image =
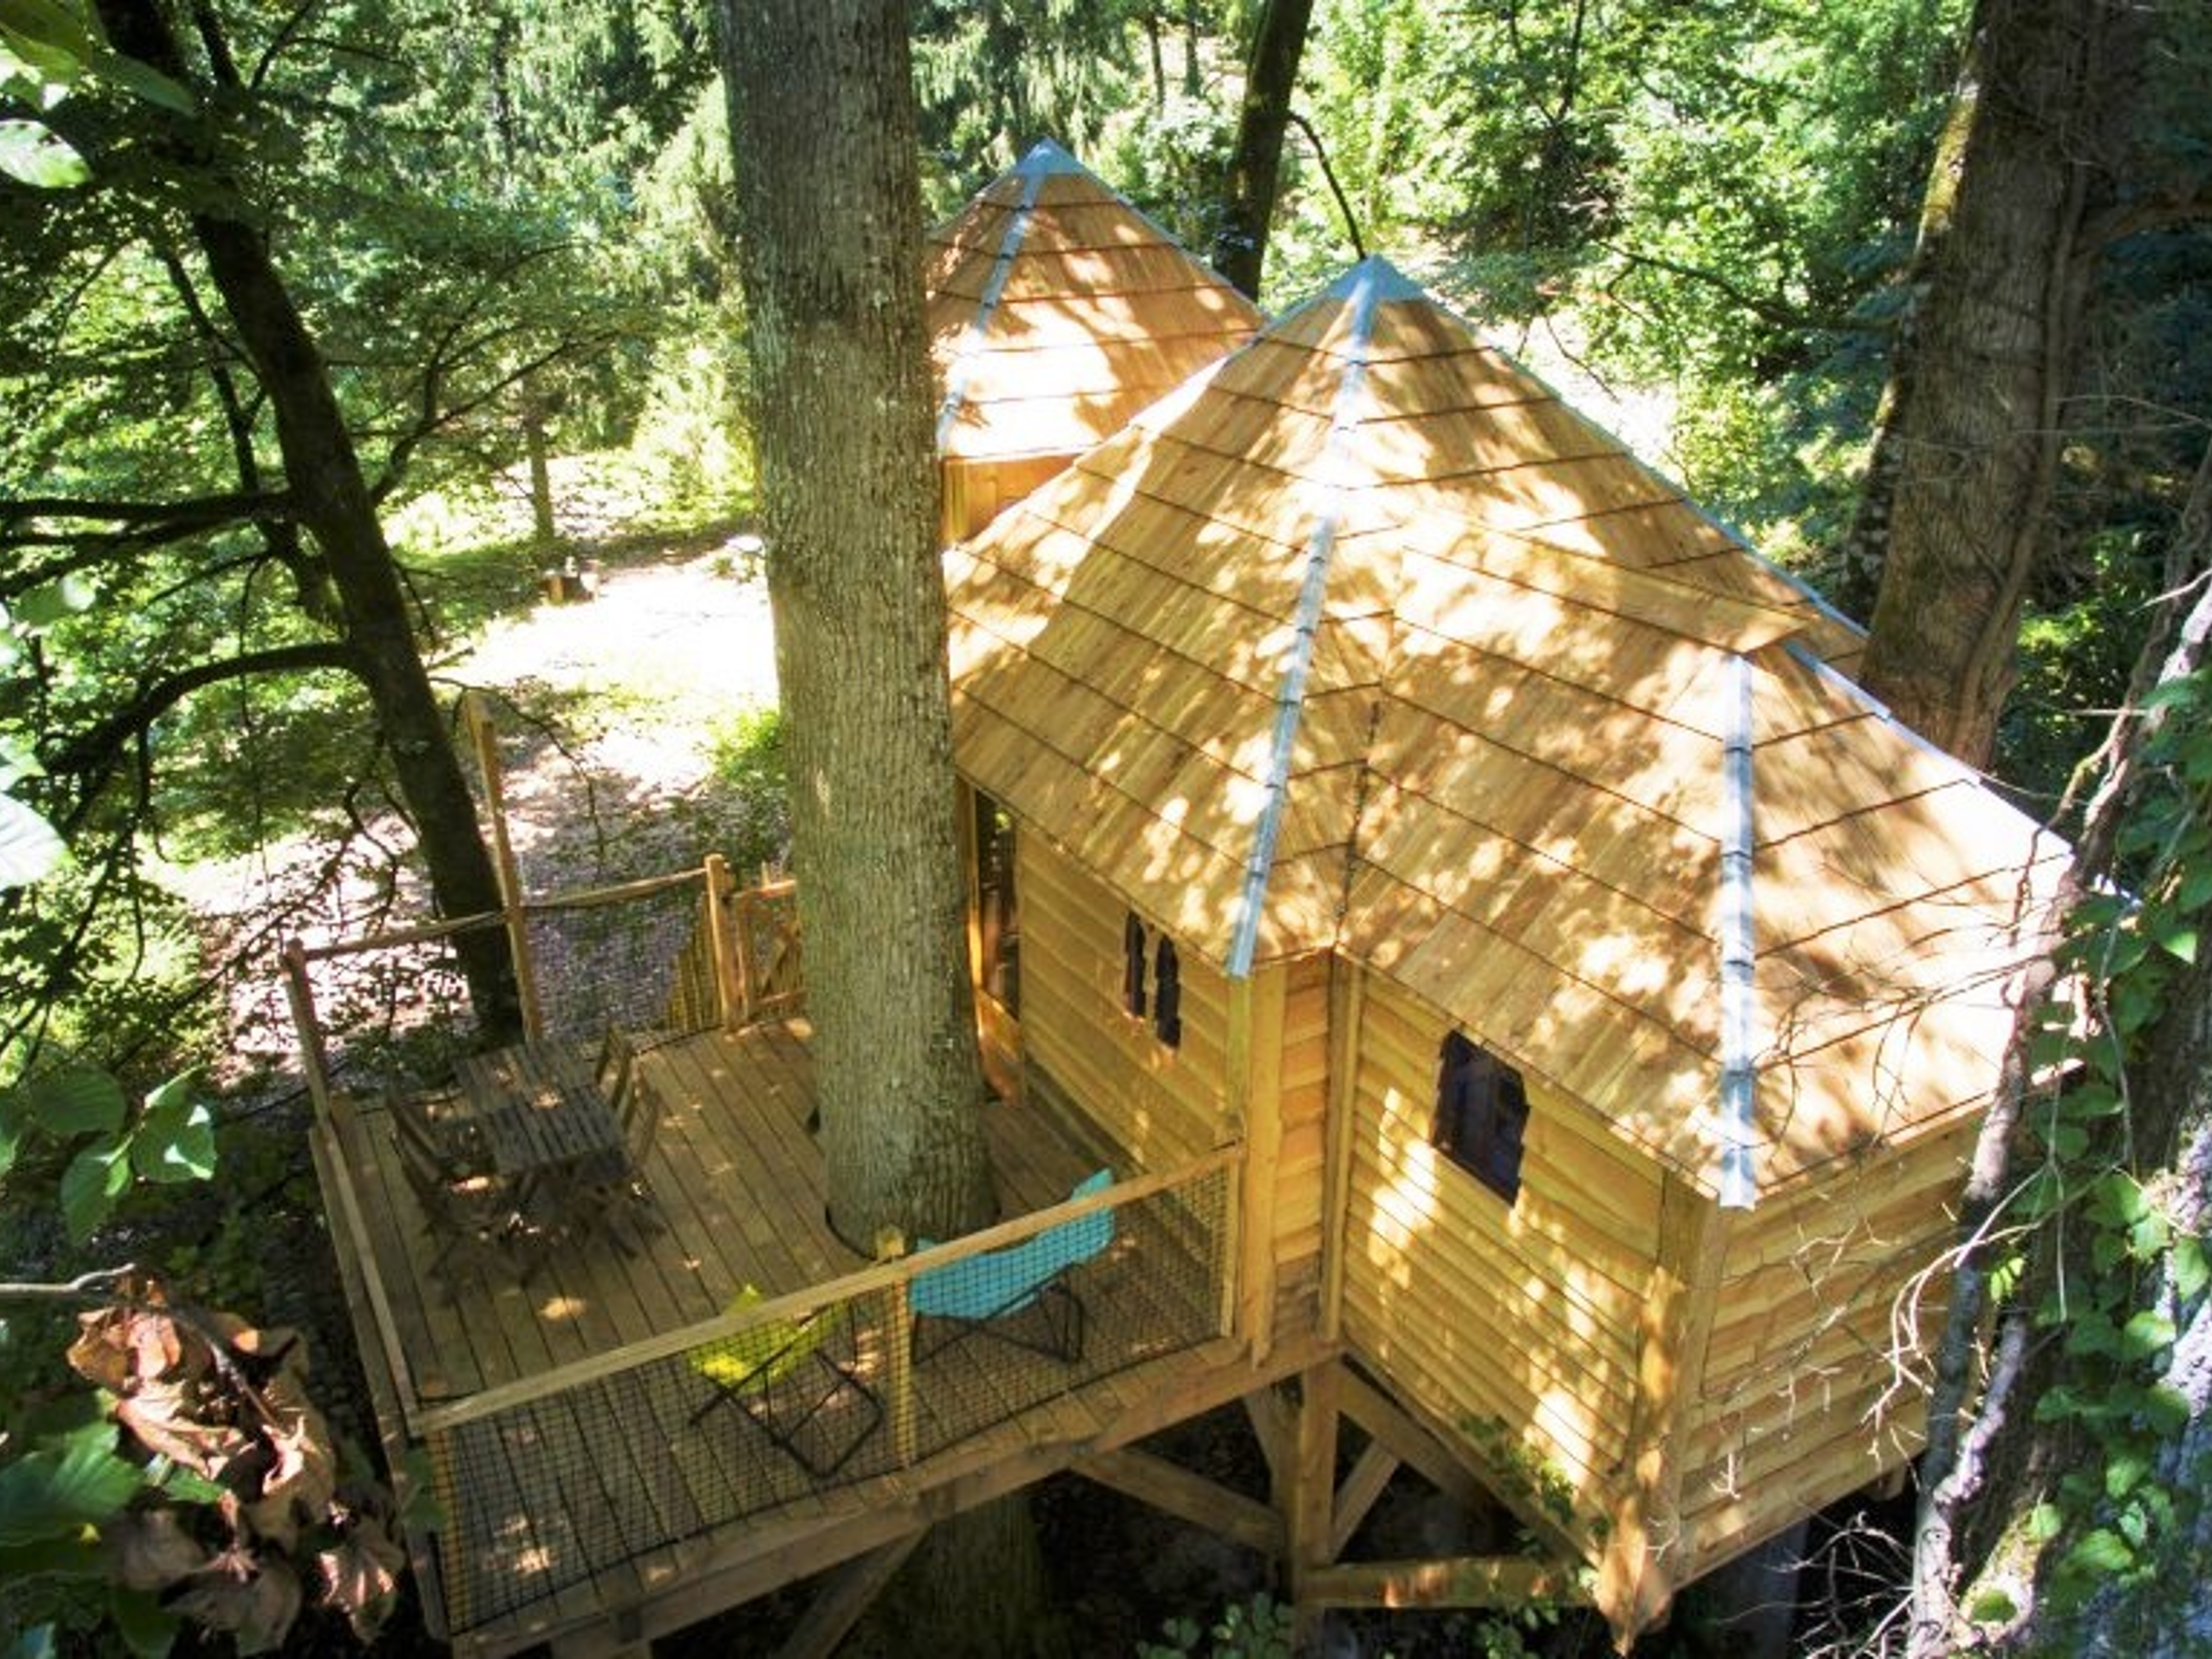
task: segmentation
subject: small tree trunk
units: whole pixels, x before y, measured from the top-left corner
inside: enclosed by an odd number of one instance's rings
[[[525,402],[523,418],[532,515],[533,546],[542,552],[554,547],[559,538],[552,497],[548,445],[544,411],[534,400]]]
[[[190,216],[191,229],[273,410],[287,482],[339,598],[343,627],[385,740],[441,911],[451,916],[495,912],[501,906],[498,888],[471,794],[416,646],[406,601],[354,444],[318,346],[276,268],[264,235],[242,208],[203,208]],[[490,1035],[510,1033],[520,1024],[513,970],[503,934],[487,929],[456,941],[479,1021]],[[118,48],[183,82],[191,78],[167,20],[154,0],[99,0],[100,21]]]
[[[1241,110],[1237,138],[1225,179],[1221,221],[1213,251],[1213,264],[1224,277],[1247,296],[1257,300],[1277,191],[1281,152],[1300,59],[1312,8],[1312,0],[1267,0],[1257,21]]]
[[[1856,564],[1881,570],[1862,678],[1905,721],[1974,766],[1986,763],[2010,685],[2023,601],[2048,536],[2048,511],[2062,440],[2062,406],[2079,354],[2082,316],[2097,251],[2085,230],[2125,131],[2130,104],[2122,94],[2138,29],[2111,0],[1980,0],[1958,96],[1965,138],[1940,153],[1919,261],[1923,289],[1899,347],[1883,422],[1849,544]]]

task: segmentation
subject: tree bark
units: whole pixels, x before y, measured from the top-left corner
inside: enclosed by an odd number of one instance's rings
[[[2212,1508],[2187,1509],[2155,1538],[2158,1570],[2095,1597],[2084,1613],[2057,1616],[2038,1596],[2029,1516],[2069,1472],[2098,1455],[2078,1419],[2034,1409],[2055,1388],[2088,1395],[2100,1385],[2064,1345],[2037,1333],[2037,1310],[2051,1297],[2090,1297],[2100,1271],[2081,1226],[2045,1219],[1984,1353],[1980,1336],[1990,1253],[2011,1249],[1995,1224],[2023,1164],[2008,1130],[2027,1087],[2033,1004],[2053,994],[2049,961],[2039,964],[2006,1056],[2003,1112],[1984,1128],[1960,1222],[1961,1244],[1931,1404],[1916,1535],[1908,1651],[1912,1659],[1947,1659],[1963,1639],[1959,1609],[1990,1588],[2023,1610],[2001,1650],[2183,1654],[2201,1652],[2212,1628],[2212,1584],[2199,1569],[2212,1540]],[[2166,986],[2157,1019],[2133,1042],[2105,1026],[2110,1003],[2100,975],[2075,1002],[2087,1027],[2083,1042],[2127,1043],[2124,1114],[2094,1121],[2070,1168],[2124,1170],[2141,1182],[2179,1236],[2203,1238],[2212,1218],[2212,952],[2201,952]],[[2128,702],[2100,755],[2103,774],[2060,898],[2069,907],[2111,884],[2125,827],[2173,783],[2169,768],[2148,765],[2145,750],[2170,720],[2203,722],[2208,710],[2196,699],[2144,706],[2154,687],[2176,688],[2212,661],[2212,451],[2208,451],[2192,483],[2167,560],[2175,600],[2196,597],[2177,631],[2157,626],[2137,665]],[[2145,1305],[2171,1308],[2180,1328],[2161,1379],[2188,1404],[2186,1419],[2160,1443],[2157,1478],[2177,1492],[2190,1486],[2212,1441],[2212,1298],[2182,1297],[2167,1283]],[[2203,866],[2154,867],[2143,896],[2188,896]],[[2212,932],[2212,897],[2203,897],[2167,925]]]
[[[1312,9],[1312,0],[1267,0],[1258,18],[1248,68],[1237,142],[1225,178],[1221,221],[1213,251],[1213,265],[1237,289],[1256,302],[1277,193],[1280,158],[1299,63]]]
[[[1973,766],[1986,764],[2009,687],[2024,598],[2049,535],[2048,513],[2063,436],[2063,403],[2080,355],[2083,313],[2097,256],[2091,215],[2111,191],[2132,106],[2125,94],[2142,27],[2130,9],[2113,0],[1979,0],[1954,120],[1965,137],[1940,153],[1917,261],[1918,296],[1908,316],[1850,545],[1855,564],[1881,572],[1862,678],[1904,720]]]
[[[788,720],[794,852],[832,1215],[843,1237],[866,1247],[884,1228],[942,1239],[989,1218],[989,1177],[976,1109],[984,1094],[965,960],[929,392],[920,288],[921,230],[904,6],[860,0],[720,0],[738,191],[741,269],[750,325],[750,412],[757,434],[780,685]]]
[[[977,1109],[985,1092],[966,963],[933,437],[921,287],[921,223],[905,5],[873,0],[718,0],[738,192],[739,266],[750,325],[750,412],[756,433],[779,681],[787,720],[794,856],[832,1224],[862,1247],[887,1228],[915,1237],[950,1237],[990,1218],[992,1187]],[[1018,1497],[933,1529],[878,1610],[883,1651],[1026,1654],[1043,1608],[1036,1538]]]
[[[469,789],[416,648],[404,596],[352,440],[318,345],[276,270],[265,237],[246,205],[229,205],[228,190],[209,191],[226,206],[201,206],[188,216],[191,232],[273,410],[289,497],[320,550],[340,603],[343,633],[385,738],[440,909],[448,916],[496,912],[499,892]],[[479,1022],[493,1036],[513,1030],[520,1021],[512,968],[503,933],[486,929],[456,941]],[[98,0],[100,18],[116,46],[182,82],[191,77],[178,42],[156,0]]]

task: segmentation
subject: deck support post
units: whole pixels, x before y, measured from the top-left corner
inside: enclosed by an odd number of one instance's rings
[[[775,1659],[830,1659],[846,1637],[908,1559],[928,1529],[922,1526],[824,1574],[823,1585],[779,1650]]]
[[[287,940],[282,953],[286,992],[289,1008],[299,1037],[307,1085],[319,1121],[329,1122],[331,1113],[331,1093],[326,1051],[307,973],[307,956],[302,942],[295,938]]]
[[[708,930],[715,977],[720,1028],[732,1033],[742,1027],[747,999],[730,903],[734,883],[726,860],[720,853],[709,853],[704,864],[704,922]]]
[[[1310,1369],[1302,1375],[1291,1478],[1288,1492],[1282,1496],[1290,1559],[1290,1589],[1294,1610],[1293,1647],[1301,1655],[1317,1651],[1323,1607],[1308,1593],[1313,1574],[1330,1565],[1342,1367],[1333,1358]]]
[[[1658,1255],[1646,1287],[1641,1324],[1637,1393],[1626,1441],[1627,1481],[1614,1516],[1598,1575],[1597,1604],[1624,1644],[1662,1618],[1693,1557],[1681,1502],[1684,1448],[1680,1401],[1698,1397],[1718,1299],[1730,1218],[1680,1176],[1669,1173],[1662,1187]]]
[[[917,1460],[916,1422],[912,1349],[912,1318],[909,1304],[909,1279],[902,1274],[889,1286],[884,1389],[887,1408],[890,1416],[896,1458],[900,1468],[910,1468]],[[884,1228],[876,1239],[876,1258],[879,1264],[893,1264],[908,1254],[904,1237],[897,1229]]]

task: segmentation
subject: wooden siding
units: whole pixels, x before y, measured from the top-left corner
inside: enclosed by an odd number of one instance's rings
[[[1920,1448],[1925,1401],[1891,1358],[1899,1332],[1931,1341],[1940,1325],[1948,1282],[1932,1283],[1902,1312],[1898,1299],[1916,1289],[1916,1275],[1951,1243],[1954,1207],[1978,1125],[1968,1117],[1857,1164],[1850,1180],[1794,1182],[1734,1218],[1700,1388],[1677,1427],[1690,1577],[1896,1467]]]
[[[1160,1043],[1149,1023],[1127,1014],[1122,1003],[1123,927],[1127,907],[1040,836],[1025,830],[1017,836],[1018,883],[1022,903],[1021,1001],[1024,1048],[1033,1082],[1076,1104],[1103,1142],[1127,1159],[1116,1175],[1173,1168],[1213,1148],[1231,1135],[1226,1073],[1228,983],[1218,971],[1192,953],[1182,957],[1182,1040],[1175,1049]]]
[[[1660,1224],[1660,1170],[1613,1135],[1595,1114],[1532,1080],[1520,1194],[1511,1207],[1431,1146],[1438,1052],[1449,1023],[1382,979],[1369,979],[1358,1037],[1344,1273],[1344,1333],[1351,1347],[1395,1389],[1449,1423],[1491,1419],[1569,1480],[1588,1512],[1612,1510],[1636,1403],[1641,1310],[1651,1278]]]

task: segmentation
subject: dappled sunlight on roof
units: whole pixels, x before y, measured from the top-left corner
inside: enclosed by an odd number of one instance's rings
[[[1740,717],[1733,661],[1749,663],[1760,1179],[1777,1180],[1979,1099],[1992,1085],[2017,896],[2041,902],[2063,852],[1956,765],[1902,731],[1828,665],[1856,653],[1858,635],[1802,587],[1758,558],[1461,321],[1370,262],[1075,464],[947,558],[962,771],[1213,963],[1231,963],[1249,892],[1262,895],[1250,942],[1257,962],[1334,947],[1395,978],[1516,1065],[1606,1109],[1621,1130],[1703,1182],[1717,1152],[1724,747]]]

